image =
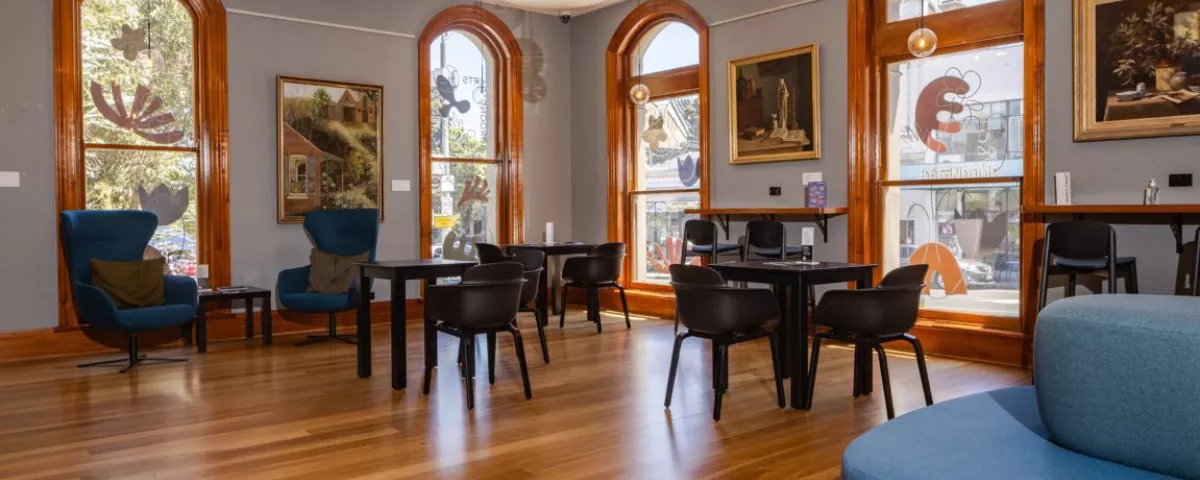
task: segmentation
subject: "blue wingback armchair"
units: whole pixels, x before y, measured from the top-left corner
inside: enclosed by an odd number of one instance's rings
[[[148,358],[138,353],[138,333],[183,326],[194,319],[198,302],[196,282],[188,277],[165,275],[164,280],[164,305],[143,308],[117,309],[110,295],[93,285],[90,259],[121,262],[141,260],[145,249],[158,224],[156,214],[143,211],[67,211],[62,213],[61,224],[62,243],[72,288],[75,311],[79,324],[88,329],[128,335],[128,358],[81,365],[79,367],[102,366],[120,366],[122,374],[143,362],[166,363],[187,361],[186,359]]]
[[[375,209],[345,209],[341,210],[316,210],[305,215],[304,228],[316,248],[323,252],[338,255],[358,255],[369,251],[369,260],[375,260],[379,226],[379,211]],[[276,289],[280,304],[287,310],[310,313],[327,314],[329,318],[328,335],[312,335],[296,346],[335,340],[353,344],[355,337],[337,334],[336,313],[356,310],[358,303],[357,279],[346,293],[329,294],[308,291],[311,265],[281,271],[278,275]],[[371,288],[369,282],[364,288]]]

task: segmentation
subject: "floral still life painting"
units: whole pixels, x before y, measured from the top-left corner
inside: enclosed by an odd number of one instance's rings
[[[1189,0],[1076,0],[1075,9],[1075,75],[1075,140],[1082,141],[1200,134],[1200,3]]]

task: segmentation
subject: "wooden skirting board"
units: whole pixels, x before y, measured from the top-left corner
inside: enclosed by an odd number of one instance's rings
[[[77,329],[65,329],[45,328],[41,329],[0,333],[0,362],[4,362],[51,357],[117,351],[93,341]],[[328,316],[276,310],[273,314],[272,321],[273,336],[326,331],[328,322]],[[245,313],[213,313],[208,316],[208,336],[209,342],[245,338]],[[372,322],[376,324],[387,323],[390,318],[391,301],[371,303]],[[406,318],[411,320],[423,318],[421,300],[409,299],[406,304]],[[337,316],[339,325],[352,326],[356,323],[355,312],[345,312]],[[255,309],[255,343],[259,342],[261,313]]]
[[[946,320],[921,319],[911,333],[920,339],[927,354],[966,360],[1029,368],[1032,364],[1032,341],[1020,332]],[[627,298],[631,314],[645,315],[673,319],[675,310],[673,294],[669,293],[627,290]],[[612,289],[601,290],[601,307],[607,310],[620,311],[620,301],[616,291]],[[569,292],[568,304],[578,306],[584,305],[584,291],[572,288]],[[896,342],[886,347],[912,350],[903,342]]]

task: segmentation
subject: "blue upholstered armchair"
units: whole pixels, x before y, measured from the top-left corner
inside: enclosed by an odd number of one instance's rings
[[[90,259],[121,262],[141,260],[146,247],[158,225],[155,213],[140,211],[67,211],[62,213],[62,242],[72,289],[75,310],[79,324],[96,331],[113,332],[128,335],[128,358],[80,365],[80,367],[103,366],[120,366],[123,374],[142,362],[169,363],[186,361],[186,359],[148,358],[138,353],[138,333],[183,326],[194,319],[198,305],[197,286],[193,279],[179,276],[164,276],[164,305],[143,308],[117,309],[112,298],[102,290],[93,285]]]
[[[318,251],[332,254],[350,256],[369,252],[369,260],[375,260],[379,226],[379,211],[375,209],[346,209],[342,210],[316,210],[305,215],[304,228]],[[281,271],[278,275],[276,289],[280,304],[286,309],[299,312],[329,314],[328,335],[311,335],[297,346],[334,340],[354,344],[356,339],[351,336],[337,334],[336,313],[356,310],[358,303],[357,279],[346,293],[318,293],[309,291],[310,265]],[[364,287],[370,289],[369,283]]]

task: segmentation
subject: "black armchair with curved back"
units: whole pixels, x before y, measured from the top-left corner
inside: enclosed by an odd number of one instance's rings
[[[599,290],[607,288],[616,288],[619,292],[627,329],[631,328],[625,289],[618,283],[626,251],[626,244],[617,242],[597,246],[589,255],[569,258],[563,263],[562,274],[563,282],[561,304],[565,306],[569,287],[587,290],[587,319],[594,322],[598,333],[602,332],[602,325],[600,311]],[[560,313],[560,328],[565,326],[565,307]]]
[[[707,258],[709,262],[717,262],[720,256],[729,253],[737,253],[741,258],[743,245],[739,244],[726,244],[720,243],[716,225],[712,220],[696,219],[685,221],[684,228],[684,247],[681,252],[680,264],[688,264],[689,254],[693,257]]]
[[[545,252],[537,250],[519,250],[513,255],[514,261],[523,265],[525,283],[522,288],[519,311],[525,313],[533,313],[534,315],[543,357],[544,363],[551,363],[546,340],[544,327],[547,322],[548,313],[538,309],[536,300],[540,285],[540,279],[543,269]]]
[[[920,307],[920,299],[929,265],[919,264],[902,267],[888,273],[876,288],[856,290],[838,290],[826,292],[818,303],[813,316],[816,325],[828,327],[828,331],[818,333],[813,337],[808,405],[812,404],[821,344],[823,340],[832,340],[872,349],[877,353],[884,392],[888,419],[895,418],[886,355],[881,344],[894,341],[905,341],[911,344],[915,352],[927,406],[933,403],[923,350],[918,338],[908,333],[916,323]],[[855,397],[859,395],[857,378],[855,378]]]
[[[515,262],[523,265],[525,283],[522,288],[519,312],[524,313],[534,313],[544,361],[546,363],[550,362],[544,327],[548,320],[546,312],[542,312],[537,308],[535,300],[540,286],[540,276],[542,272],[545,252],[537,250],[519,250],[513,254],[508,254],[500,247],[492,244],[480,243],[476,245],[479,258],[481,264],[487,264],[507,262]],[[495,335],[489,335],[489,363],[495,356]],[[459,361],[460,365],[462,361],[461,355]]]
[[[1088,220],[1076,220],[1051,223],[1046,226],[1044,244],[1042,270],[1040,280],[1039,310],[1046,306],[1050,275],[1068,275],[1068,281],[1065,292],[1067,297],[1075,296],[1078,276],[1105,273],[1108,278],[1108,294],[1117,294],[1117,278],[1124,277],[1126,285],[1126,292],[1132,294],[1138,293],[1136,257],[1117,257],[1117,239],[1115,229],[1107,223]]]
[[[463,373],[468,410],[474,408],[475,338],[482,334],[489,335],[489,343],[495,344],[494,336],[502,331],[512,334],[521,372],[525,396],[528,400],[532,396],[522,338],[515,321],[520,304],[522,288],[524,284],[524,267],[516,261],[474,266],[462,276],[460,284],[430,286],[426,288],[425,317],[435,325],[438,331],[454,336],[460,340],[460,355],[464,360]],[[424,373],[423,393],[429,395],[433,367],[427,365]],[[490,377],[494,382],[494,355],[492,355]]]
[[[477,256],[480,264],[487,264],[504,262],[513,260],[514,256],[508,254],[500,247],[496,245],[487,243],[476,243],[475,246]]]
[[[780,322],[781,316],[775,297],[769,290],[730,288],[718,272],[710,268],[677,264],[669,266],[675,294],[678,316],[688,331],[677,334],[674,345],[664,407],[670,407],[682,343],[686,338],[695,337],[709,339],[713,344],[713,378],[714,400],[713,420],[720,420],[722,397],[728,387],[728,372],[729,346],[762,338],[768,339],[771,349],[778,406],[786,407],[775,332],[763,328]]]
[[[1200,228],[1197,228],[1195,235],[1195,241],[1196,251],[1192,269],[1191,292],[1192,296],[1200,296]]]

